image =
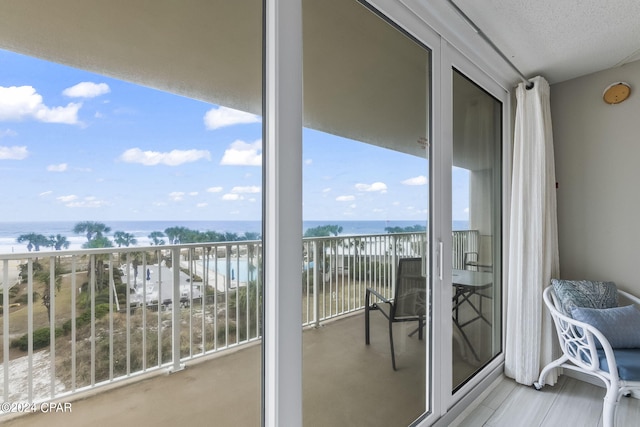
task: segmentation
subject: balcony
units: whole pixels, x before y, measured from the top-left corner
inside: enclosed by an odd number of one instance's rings
[[[126,424],[157,419],[174,426],[182,418],[210,420],[213,412],[222,425],[258,425],[260,415],[261,241],[235,242],[0,255],[0,267],[4,295],[14,295],[3,299],[2,346],[3,362],[0,377],[1,401],[41,404],[48,402],[73,402],[73,416],[60,418],[67,425],[87,425],[83,421],[128,417]],[[372,345],[364,346],[362,309],[367,286],[391,297],[398,258],[424,255],[425,233],[318,238],[303,240],[303,323],[304,379],[322,378],[322,382],[304,383],[304,415],[311,420],[327,419],[327,412],[344,417],[344,413],[378,422],[387,414],[406,414],[407,419],[392,421],[405,426],[422,413],[424,406],[424,344],[416,339],[405,339],[406,346],[398,352],[399,372],[391,371],[385,319],[373,315]],[[458,251],[471,251],[474,232],[455,232],[454,241],[460,240]],[[19,420],[36,424],[53,421],[51,415],[43,413]],[[407,336],[412,325],[396,324],[396,337]],[[384,399],[367,399],[378,394],[398,396],[385,408]],[[333,403],[331,389],[338,387],[342,391]],[[344,412],[326,410],[326,405],[343,408]],[[20,264],[19,285],[13,276]],[[95,397],[76,401],[91,394]],[[4,414],[6,420],[16,415]],[[398,402],[406,406],[399,411]]]

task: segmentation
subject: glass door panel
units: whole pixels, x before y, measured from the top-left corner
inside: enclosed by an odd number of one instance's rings
[[[354,426],[407,426],[427,411],[426,367],[431,333],[428,309],[427,225],[429,214],[429,170],[428,155],[429,123],[430,51],[358,1],[333,0],[323,1],[304,0],[303,7],[304,93],[303,171],[304,258],[303,269],[303,417],[305,426],[349,425]],[[365,341],[367,295],[370,305],[376,304],[369,313],[369,345]],[[398,307],[391,326],[392,342],[387,317],[391,306]]]
[[[453,390],[459,388],[492,359],[501,352],[501,246],[501,160],[502,104],[492,96],[456,70],[453,70],[453,156],[452,179],[452,249],[452,282],[453,290],[452,307],[453,335],[452,346]]]

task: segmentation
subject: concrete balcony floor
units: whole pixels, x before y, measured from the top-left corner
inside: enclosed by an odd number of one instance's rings
[[[424,412],[425,342],[407,335],[417,326],[415,322],[394,324],[394,333],[398,371],[394,372],[391,366],[386,319],[379,313],[372,312],[371,346],[364,345],[364,314],[360,313],[324,323],[319,329],[306,329],[303,335],[303,414],[305,426],[407,426]],[[63,401],[72,402],[71,413],[37,413],[10,419],[5,422],[5,426],[62,426],[67,427],[92,425],[165,426],[187,425],[192,426],[260,426],[260,408],[261,348],[258,344],[238,348],[205,360],[189,363],[184,370],[171,374],[162,374],[130,382],[122,386],[95,390],[92,395]]]

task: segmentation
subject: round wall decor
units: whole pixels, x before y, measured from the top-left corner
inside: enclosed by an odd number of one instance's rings
[[[611,104],[617,104],[622,102],[628,98],[630,94],[631,89],[629,84],[622,82],[618,82],[610,85],[606,88],[603,94],[603,98],[606,103]]]

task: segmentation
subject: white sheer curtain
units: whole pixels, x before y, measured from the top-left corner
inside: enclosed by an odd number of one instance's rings
[[[541,368],[553,360],[554,349],[553,324],[550,316],[544,307],[542,299],[542,291],[559,272],[555,178],[554,158],[549,95],[550,91],[548,82],[542,77],[533,78],[534,87],[527,91],[522,83],[518,86],[514,142],[510,225],[508,291],[506,329],[505,374],[520,383],[529,385],[537,380]],[[557,378],[553,376],[548,383],[553,385]]]

